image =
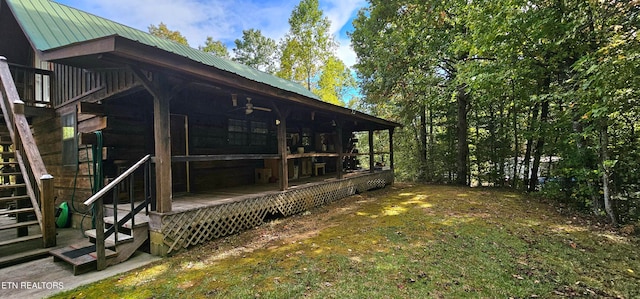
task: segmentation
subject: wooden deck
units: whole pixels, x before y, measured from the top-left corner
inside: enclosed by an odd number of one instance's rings
[[[281,193],[277,183],[270,183],[268,184],[256,184],[201,192],[174,194],[172,205],[172,213],[177,213],[200,208],[219,205],[241,200],[259,195]],[[334,174],[325,174],[327,175],[304,177],[289,181],[289,191],[310,186],[316,184],[337,181]],[[345,173],[344,179],[348,179],[371,174],[368,170],[366,171],[357,171]]]
[[[222,189],[208,192],[183,194],[174,196],[172,204],[172,211],[167,213],[150,212],[151,254],[164,256],[175,253],[190,246],[200,244],[213,239],[232,234],[263,224],[270,217],[287,217],[341,199],[354,194],[376,188],[381,188],[394,182],[393,170],[382,170],[372,173],[367,171],[348,173],[341,180],[330,175],[305,178],[291,181],[290,188],[285,191],[278,191],[278,184],[264,184]]]

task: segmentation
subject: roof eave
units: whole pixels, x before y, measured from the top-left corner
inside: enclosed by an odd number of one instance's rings
[[[321,109],[342,116],[375,123],[377,128],[392,128],[401,126],[400,124],[344,107],[338,106],[259,82],[198,62],[183,56],[116,35],[105,37],[68,45],[43,52],[43,57],[45,61],[60,62],[86,68],[113,65],[114,60],[96,59],[107,54],[123,63],[139,67],[151,66],[157,69],[167,69],[198,78],[204,81],[250,91],[254,93],[282,99],[312,108]],[[88,64],[87,60],[91,60],[93,64]]]

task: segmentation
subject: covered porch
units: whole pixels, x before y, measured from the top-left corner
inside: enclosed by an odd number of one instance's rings
[[[165,256],[192,245],[258,225],[269,215],[288,216],[360,192],[392,183],[394,162],[393,133],[398,124],[351,109],[320,101],[316,95],[296,84],[250,68],[214,59],[204,61],[170,53],[154,47],[118,36],[110,36],[50,51],[43,55],[48,61],[97,71],[108,70],[120,73],[127,91],[100,97],[92,91],[81,93],[64,107],[74,109],[80,146],[90,146],[97,150],[105,175],[112,183],[85,201],[85,205],[95,204],[108,193],[130,192],[117,184],[122,183],[132,189],[143,187],[151,205],[149,229],[152,254]],[[210,195],[233,187],[246,189],[265,188],[269,190],[225,199]],[[148,160],[152,164],[143,180],[127,178]],[[297,179],[323,177],[329,178],[302,185],[295,185]],[[101,231],[101,223],[96,223],[96,231]],[[141,210],[134,209],[128,219]]]

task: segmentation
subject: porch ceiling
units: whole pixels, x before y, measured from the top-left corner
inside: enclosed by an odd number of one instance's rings
[[[250,96],[258,101],[263,100],[271,101],[281,107],[292,107],[292,114],[302,113],[310,115],[314,113],[329,120],[334,119],[342,122],[344,127],[353,131],[384,130],[400,126],[399,124],[379,118],[354,110],[338,106],[263,83],[254,81],[234,73],[225,71],[158,48],[146,45],[120,36],[115,35],[78,43],[42,52],[45,60],[91,69],[110,68],[129,66],[166,74],[181,81],[210,86],[222,93],[235,93]]]

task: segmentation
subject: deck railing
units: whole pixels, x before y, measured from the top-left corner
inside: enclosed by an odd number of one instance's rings
[[[52,71],[34,68],[13,64],[9,64],[9,69],[16,86],[16,89],[20,98],[26,106],[45,107],[51,107],[52,101],[53,73]]]
[[[114,242],[118,243],[118,229],[130,220],[132,229],[135,225],[135,215],[145,209],[147,214],[149,210],[149,204],[151,204],[153,209],[154,200],[152,200],[152,194],[151,169],[151,156],[147,155],[140,160],[84,202],[86,206],[94,205],[94,212],[96,235],[97,270],[101,270],[107,267],[106,263],[105,240],[114,233]],[[114,225],[105,231],[104,227],[104,210],[103,199],[110,191],[113,196],[113,209]],[[144,200],[136,206],[135,201],[134,175],[141,167],[144,172]],[[130,206],[130,211],[126,214],[122,218],[118,219],[118,206],[119,200],[118,196],[121,184],[125,184],[125,188],[127,188]]]
[[[25,182],[27,191],[35,211],[42,233],[45,247],[55,246],[56,241],[54,211],[54,199],[51,181],[53,177],[48,174],[24,113],[24,107],[25,103],[21,100],[8,64],[5,57],[0,57],[0,105],[2,109],[3,117],[15,148],[15,154]]]

